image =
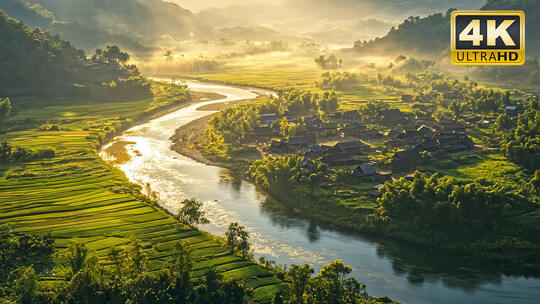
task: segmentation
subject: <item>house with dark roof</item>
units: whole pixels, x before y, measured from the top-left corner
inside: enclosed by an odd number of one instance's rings
[[[314,144],[316,145],[312,145],[305,149],[305,152],[308,153],[312,153],[316,154],[317,153],[321,153],[323,151],[322,147],[318,144]]]
[[[420,158],[420,156],[418,152],[414,150],[403,150],[405,151],[401,151],[397,152],[392,156],[391,165],[395,170],[402,170],[407,169],[415,165]]]
[[[390,139],[398,138],[398,137],[402,132],[401,130],[397,130],[393,129],[394,130],[390,130],[385,136]]]
[[[339,130],[345,138],[351,136],[356,137],[360,136],[363,129],[364,129],[364,125],[360,123],[356,122],[353,122],[345,124]]]
[[[270,125],[278,119],[278,115],[275,113],[265,113],[260,115],[259,119],[263,125]]]
[[[369,129],[361,132],[361,137],[366,139],[375,138],[381,136],[380,132],[377,130],[373,129]]]
[[[272,153],[287,153],[288,151],[288,147],[286,142],[281,140],[272,140],[269,147],[269,151]]]
[[[414,150],[420,152],[424,151],[433,152],[439,150],[439,143],[436,139],[432,138],[430,139],[426,139],[424,140],[420,143],[414,146]]]
[[[378,172],[375,176],[375,180],[380,183],[384,183],[388,181],[392,181],[392,177],[391,172],[388,172],[384,171],[382,172]]]
[[[523,111],[523,107],[520,105],[509,105],[505,106],[505,111],[508,116],[517,116],[517,115],[522,113]]]
[[[360,154],[365,152],[368,148],[368,146],[364,143],[360,141],[349,141],[345,142],[342,142],[336,143],[332,149],[334,151],[338,152],[342,152],[352,154]]]
[[[387,109],[389,110],[381,111],[379,114],[380,120],[382,124],[387,124],[385,125],[394,124],[406,123],[406,118],[404,114],[398,109]]]
[[[333,122],[328,122],[319,126],[318,130],[317,128],[317,133],[322,136],[333,136],[337,135],[338,131],[338,127],[337,123]]]
[[[417,132],[417,136],[419,136],[423,138],[431,138],[436,134],[436,130],[435,129],[425,125],[421,125],[416,131]]]
[[[346,111],[342,113],[341,119],[342,121],[351,122],[356,122],[361,121],[361,117],[358,111],[356,110],[349,110],[351,111]]]
[[[465,131],[465,125],[454,120],[442,118],[440,120],[439,118],[439,123],[440,127],[444,130],[452,130],[456,131],[461,132]]]
[[[376,174],[376,171],[374,167],[370,164],[362,164],[358,166],[353,170],[352,175],[354,177],[365,177],[372,176]]]
[[[258,126],[253,129],[248,135],[249,140],[256,140],[265,138],[272,137],[276,134],[276,130],[267,125],[263,126]]]
[[[315,142],[315,137],[312,135],[307,135],[305,136],[296,136],[292,137],[287,140],[288,151],[290,152],[294,152],[305,149],[306,148],[310,145]]]
[[[330,152],[322,158],[322,161],[330,165],[345,165],[350,164],[356,162],[356,160],[353,155],[350,154],[345,152]]]

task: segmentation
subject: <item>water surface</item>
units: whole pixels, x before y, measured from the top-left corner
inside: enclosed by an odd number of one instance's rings
[[[306,220],[274,211],[270,208],[272,203],[251,184],[234,177],[228,170],[199,163],[172,151],[170,139],[176,128],[212,112],[196,110],[202,105],[254,98],[261,92],[223,86],[195,83],[187,83],[193,91],[212,92],[227,96],[223,99],[191,105],[128,130],[114,140],[129,142],[127,149],[132,158],[120,167],[132,182],[142,185],[149,184],[152,190],[158,193],[166,209],[175,213],[183,199],[194,198],[204,201],[204,208],[211,223],[200,228],[214,234],[223,235],[229,223],[239,221],[250,231],[255,257],[264,256],[281,264],[311,264],[318,271],[322,265],[338,259],[353,267],[354,276],[368,286],[368,294],[375,296],[387,295],[403,303],[540,303],[540,279],[536,278],[527,278],[523,274],[511,275],[502,272],[494,266],[480,266],[478,261],[470,261],[454,255],[410,246],[358,234],[348,234],[323,228]]]

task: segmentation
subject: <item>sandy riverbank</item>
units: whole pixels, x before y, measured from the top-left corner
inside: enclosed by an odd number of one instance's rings
[[[201,151],[196,148],[197,140],[202,137],[204,131],[208,126],[208,121],[217,113],[212,113],[189,123],[176,129],[175,133],[171,138],[172,144],[171,149],[180,154],[201,163],[227,168],[233,170],[238,169],[238,164],[223,162],[218,162],[210,160],[203,155]],[[231,102],[211,104],[198,108],[199,111],[219,111],[232,106],[244,103],[249,103],[254,101],[254,99],[246,100]]]
[[[136,120],[127,127],[122,130],[120,130],[102,143],[102,147],[106,147],[105,149],[107,156],[104,160],[110,165],[121,164],[127,163],[131,158],[125,146],[133,143],[132,142],[120,141],[107,146],[108,143],[117,135],[123,132],[127,129],[144,123],[151,120],[168,114],[190,105],[211,100],[216,100],[225,98],[225,96],[220,94],[205,92],[191,92],[191,100],[187,102],[182,102],[169,105],[150,114]],[[200,108],[206,108],[205,106]]]

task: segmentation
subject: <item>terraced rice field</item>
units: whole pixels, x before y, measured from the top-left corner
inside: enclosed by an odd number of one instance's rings
[[[228,279],[245,279],[248,286],[255,289],[254,299],[267,300],[283,284],[273,274],[252,262],[233,255],[211,236],[182,224],[162,210],[136,198],[132,193],[133,185],[128,184],[122,172],[109,166],[97,156],[96,148],[99,144],[99,139],[134,120],[156,104],[165,105],[175,102],[174,95],[159,94],[155,99],[132,102],[97,103],[90,104],[74,101],[55,104],[37,109],[32,106],[33,101],[23,101],[18,104],[18,114],[11,118],[14,125],[23,125],[23,120],[44,120],[44,112],[48,121],[59,125],[62,131],[41,131],[34,125],[27,129],[0,134],[0,141],[7,140],[14,147],[37,149],[52,147],[56,150],[55,158],[22,163],[0,164],[0,223],[10,222],[16,231],[39,235],[52,234],[58,248],[67,247],[72,241],[86,244],[93,253],[102,259],[106,259],[107,251],[111,246],[121,246],[134,239],[141,241],[148,255],[150,271],[168,266],[172,258],[175,243],[179,241],[189,242],[195,262],[192,276],[196,278],[204,275],[207,267],[214,266]]]

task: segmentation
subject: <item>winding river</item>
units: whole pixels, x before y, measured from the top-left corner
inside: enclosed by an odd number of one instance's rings
[[[264,256],[281,264],[311,264],[318,271],[322,265],[337,259],[353,267],[354,275],[358,280],[366,284],[368,293],[373,296],[385,295],[403,303],[540,303],[540,277],[528,277],[522,274],[515,275],[456,256],[356,234],[347,234],[323,228],[306,220],[273,211],[271,207],[274,203],[252,185],[235,177],[228,170],[203,164],[178,154],[170,149],[170,138],[178,127],[211,113],[196,109],[207,104],[256,98],[260,92],[224,86],[189,82],[190,90],[217,93],[227,97],[223,99],[208,101],[188,106],[128,130],[113,140],[128,142],[126,147],[132,158],[126,163],[118,166],[132,182],[142,185],[149,184],[152,190],[158,192],[165,208],[174,213],[178,209],[180,201],[186,198],[196,198],[205,202],[204,207],[211,224],[199,227],[211,233],[223,235],[228,224],[235,221],[242,223],[250,231],[255,257]],[[105,152],[101,152],[103,158],[109,157]]]

